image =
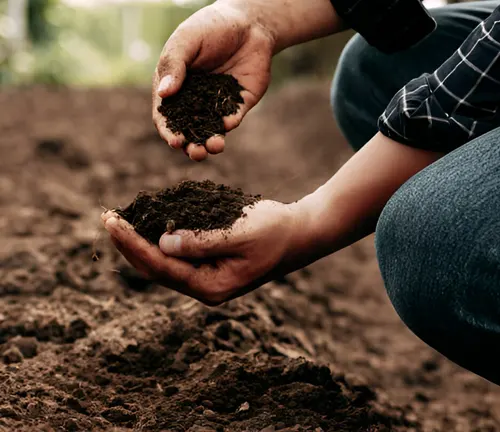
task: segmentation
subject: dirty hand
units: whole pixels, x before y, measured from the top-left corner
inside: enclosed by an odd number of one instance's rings
[[[224,125],[227,132],[239,125],[244,115],[261,99],[269,84],[271,59],[274,47],[273,35],[257,22],[257,18],[236,7],[229,2],[221,1],[198,11],[178,27],[166,43],[157,66],[153,82],[153,119],[160,135],[173,148],[183,148],[190,158],[197,161],[205,159],[208,153],[215,154],[222,152],[224,148],[224,137],[219,135],[208,139],[204,146],[186,142],[181,134],[174,135],[166,126],[166,120],[157,110],[162,98],[169,97],[179,90],[186,76],[186,68],[201,69],[217,73],[225,73],[233,75],[245,89],[241,94],[244,100],[237,114],[224,118]]]
[[[109,211],[103,214],[102,218],[105,226],[117,248],[131,264],[146,277],[209,305],[216,305],[244,294],[279,275],[287,272],[295,266],[293,257],[300,249],[295,241],[301,224],[301,213],[294,204],[287,205],[265,200],[244,209],[246,216],[237,220],[230,230],[195,233],[191,231],[176,231],[171,234],[164,234],[160,241],[159,247],[150,243],[136,233],[133,227],[114,213]]]
[[[167,129],[165,119],[157,110],[163,98],[173,95],[180,89],[185,78],[187,69],[202,69],[206,71],[233,75],[245,89],[241,94],[244,100],[237,114],[224,118],[225,131],[229,131],[238,126],[245,114],[261,99],[269,84],[271,60],[273,55],[285,48],[340,31],[343,27],[329,0],[299,0],[283,2],[264,0],[219,0],[194,14],[179,26],[165,44],[154,75],[153,84],[153,120],[162,138],[173,148],[183,148],[191,159],[199,161],[205,159],[209,153],[214,155],[224,150],[224,138],[220,136],[210,138],[204,146],[184,142],[184,136],[175,135]]]

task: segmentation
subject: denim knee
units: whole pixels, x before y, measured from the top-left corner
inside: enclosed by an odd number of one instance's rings
[[[455,330],[466,328],[468,316],[462,313],[467,306],[461,303],[468,285],[465,260],[470,255],[463,250],[468,241],[467,237],[460,239],[458,226],[449,218],[449,213],[453,211],[453,201],[447,202],[441,197],[435,200],[432,194],[439,194],[425,172],[418,175],[400,188],[386,205],[379,219],[376,230],[376,245],[378,262],[388,295],[396,311],[408,327],[418,336],[431,345],[441,344],[441,335],[449,340]]]
[[[483,199],[478,193],[478,188],[470,177],[470,191],[465,179],[454,182],[455,176],[464,178],[471,164],[465,164],[454,173],[444,160],[416,175],[400,188],[387,204],[380,217],[376,231],[376,246],[379,265],[388,295],[397,313],[412,332],[429,345],[458,364],[494,382],[500,383],[500,313],[500,298],[498,294],[500,277],[498,238],[492,235],[498,228],[488,221],[488,208],[493,199]],[[484,210],[477,209],[479,204],[485,206]]]
[[[434,269],[429,268],[424,272],[424,262],[428,254],[433,251],[423,249],[423,245],[426,241],[421,237],[423,228],[408,216],[418,209],[414,208],[416,204],[410,195],[403,186],[389,201],[383,211],[377,224],[375,240],[378,262],[388,296],[399,316],[414,333],[424,339],[427,328],[431,324],[427,318],[427,303],[433,304],[428,297],[426,288],[429,282],[426,278],[431,277]]]

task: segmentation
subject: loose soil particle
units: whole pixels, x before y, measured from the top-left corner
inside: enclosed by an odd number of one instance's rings
[[[166,232],[172,232],[178,229],[201,231],[230,228],[236,220],[243,216],[243,208],[258,201],[261,197],[246,194],[240,189],[233,189],[224,185],[206,180],[202,182],[184,181],[172,188],[167,188],[155,193],[145,192],[140,192],[133,202],[125,209],[116,209],[117,213],[134,226],[135,230],[142,236],[154,244],[158,243],[161,236]]]
[[[167,126],[172,132],[183,134],[188,143],[203,144],[212,136],[225,134],[223,117],[237,113],[240,104],[244,102],[241,93],[244,89],[233,76],[226,74],[211,74],[201,71],[190,71],[187,76],[180,91],[174,95],[163,99],[158,111],[165,117]]]

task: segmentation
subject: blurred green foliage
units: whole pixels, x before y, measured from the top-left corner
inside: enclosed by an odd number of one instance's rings
[[[32,0],[27,2],[27,28],[28,38],[35,43],[42,43],[50,41],[51,28],[48,24],[48,13],[51,7],[55,6],[58,0]]]
[[[56,0],[28,0],[27,21],[27,40],[23,49],[9,50],[7,41],[0,31],[0,83],[14,85],[37,83],[56,85],[89,86],[149,85],[154,68],[164,43],[177,26],[201,6],[178,6],[169,2],[116,5],[94,7],[72,8]],[[273,66],[273,83],[278,84],[290,76],[311,75],[322,77],[331,75],[342,48],[351,35],[345,34],[291,48],[276,57]],[[0,0],[0,22],[6,11],[4,0]],[[131,38],[128,45],[123,41]]]
[[[73,8],[54,0],[30,0],[28,11],[28,39],[25,48],[4,55],[4,61],[0,63],[0,78],[4,84],[21,84],[32,83],[80,85],[84,86],[93,85],[145,84],[150,81],[159,54],[164,42],[179,23],[196,11],[194,7],[181,7],[168,3],[134,5]],[[142,17],[142,22],[138,24],[143,53],[140,60],[131,58],[124,50],[123,37],[127,32],[124,28],[123,13],[127,6],[132,14],[139,12]],[[7,42],[4,38],[0,42],[4,47]]]

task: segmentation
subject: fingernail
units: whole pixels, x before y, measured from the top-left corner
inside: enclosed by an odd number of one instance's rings
[[[168,75],[163,78],[162,79],[158,87],[158,93],[162,93],[168,90],[172,84],[173,80],[173,77],[170,75]]]
[[[109,210],[107,210],[101,214],[101,219],[105,222],[111,217],[115,217],[113,216],[113,212]]]
[[[181,249],[181,237],[177,235],[167,235],[162,236],[159,243],[160,249],[167,255],[180,253]]]
[[[115,217],[113,216],[111,217],[105,221],[105,228],[116,226],[118,222],[118,219]]]

